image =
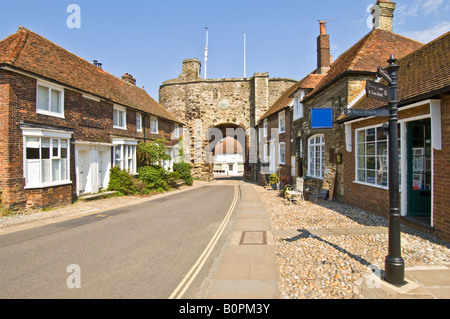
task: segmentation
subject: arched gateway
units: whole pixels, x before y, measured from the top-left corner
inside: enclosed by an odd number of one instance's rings
[[[201,62],[196,59],[183,60],[182,72],[178,78],[166,81],[160,86],[159,95],[159,103],[184,122],[183,139],[185,155],[193,165],[193,176],[205,180],[211,180],[220,168],[225,167],[218,164],[228,164],[228,169],[220,170],[240,174],[250,179],[255,178],[249,149],[256,145],[257,139],[254,129],[258,120],[281,95],[285,91],[298,81],[292,79],[276,78],[270,79],[268,73],[256,73],[250,78],[238,78],[204,79],[200,78],[201,70]],[[222,148],[221,152],[210,138],[211,131],[222,132],[223,138],[217,141]],[[234,135],[236,130],[245,132],[245,142],[243,143],[233,136],[228,136],[227,129],[232,129]],[[228,145],[239,146],[242,150],[234,149],[224,153],[223,147]],[[232,159],[236,160],[231,168]],[[242,155],[242,161],[238,156]]]

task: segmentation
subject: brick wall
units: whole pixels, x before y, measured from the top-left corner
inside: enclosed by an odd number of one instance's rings
[[[450,178],[450,113],[449,109],[450,105],[450,97],[443,95],[441,103],[442,121],[442,150],[433,150],[434,167],[433,184],[433,228],[424,227],[409,220],[403,220],[403,222],[411,226],[431,233],[447,241],[450,241],[450,199],[447,185]],[[386,189],[355,183],[355,143],[354,138],[356,129],[383,123],[378,119],[370,119],[352,124],[352,140],[353,149],[351,153],[344,150],[344,178],[345,194],[344,201],[348,204],[382,216],[387,217],[389,210],[389,191]],[[399,119],[406,119],[411,117],[429,114],[429,104],[402,111],[399,111]]]
[[[442,130],[442,150],[438,151],[434,149],[434,179],[433,184],[434,194],[433,203],[434,227],[438,236],[450,242],[450,198],[448,186],[450,179],[450,96],[444,95],[441,102]]]
[[[105,101],[98,101],[84,97],[81,93],[68,89],[64,89],[64,112],[65,118],[60,118],[37,114],[36,109],[36,94],[37,80],[33,78],[0,69],[0,119],[2,124],[0,128],[0,188],[2,204],[11,207],[23,205],[41,207],[69,203],[76,198],[75,148],[72,143],[70,158],[71,163],[70,172],[72,184],[40,189],[24,190],[25,182],[23,168],[23,135],[19,125],[23,123],[54,127],[60,129],[68,129],[73,131],[72,142],[77,141],[111,143],[111,135],[135,139],[148,142],[157,138],[166,138],[169,146],[176,144],[177,140],[173,140],[172,133],[174,124],[163,119],[159,119],[159,134],[150,134],[149,117],[143,113],[143,132],[136,132],[136,110],[127,109],[127,130],[113,129],[113,104]]]

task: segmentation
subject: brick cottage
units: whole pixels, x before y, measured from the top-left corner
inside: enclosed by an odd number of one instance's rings
[[[397,63],[400,67],[398,75],[399,123],[400,201],[402,221],[407,224],[419,227],[450,242],[450,220],[449,216],[450,200],[447,184],[450,178],[450,32],[449,32],[412,53],[398,60]],[[341,115],[337,122],[345,124],[345,133],[346,147],[344,153],[344,160],[347,164],[344,171],[345,187],[345,202],[379,214],[384,214],[389,210],[388,169],[388,139],[386,131],[382,130],[382,125],[387,122],[387,118],[358,118]],[[388,106],[385,103],[362,96],[351,108],[356,109],[371,109]],[[387,61],[380,66],[387,67]],[[380,83],[388,84],[383,79]]]
[[[141,141],[146,142],[165,137],[171,155],[177,155],[176,147],[181,133],[182,123],[147,94],[145,90],[137,87],[135,78],[126,73],[120,79],[103,70],[101,64],[96,61],[92,64],[71,53],[39,35],[21,26],[18,31],[0,42],[0,181],[1,203],[8,207],[24,206],[39,207],[68,204],[82,194],[95,193],[108,186],[110,167],[119,166],[133,173],[137,172],[136,146]]]

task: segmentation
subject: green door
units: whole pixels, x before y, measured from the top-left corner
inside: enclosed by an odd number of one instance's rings
[[[426,119],[407,123],[407,147],[408,169],[407,183],[408,215],[414,217],[427,217],[431,216],[431,189],[432,185],[431,174],[431,119]]]

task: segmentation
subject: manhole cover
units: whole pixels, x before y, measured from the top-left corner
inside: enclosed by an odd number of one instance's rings
[[[240,245],[266,245],[267,243],[266,232],[264,231],[244,231],[241,236]]]

